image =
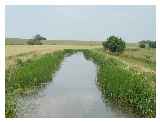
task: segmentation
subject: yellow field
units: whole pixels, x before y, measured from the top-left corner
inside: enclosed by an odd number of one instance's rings
[[[27,45],[6,45],[6,50],[5,48],[6,55],[5,53],[6,63],[6,68],[11,65],[14,65],[15,64],[17,59],[19,59],[23,60],[23,61],[33,57],[42,55],[48,53],[49,53],[60,50],[65,49],[86,49],[99,48],[102,46],[98,45],[31,45],[33,46]]]
[[[88,46],[82,45],[31,45],[33,46],[25,45],[6,45],[6,57],[22,55],[22,54],[31,53],[42,54],[55,51],[63,49],[88,49],[102,47],[99,45],[95,46],[91,46],[87,45]]]

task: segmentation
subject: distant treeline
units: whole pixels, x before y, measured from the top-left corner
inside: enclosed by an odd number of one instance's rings
[[[139,47],[142,48],[148,47],[151,48],[156,48],[156,41],[147,40],[143,40],[139,42]]]

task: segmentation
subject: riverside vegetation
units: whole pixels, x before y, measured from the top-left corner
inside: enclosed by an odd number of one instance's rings
[[[16,99],[18,96],[19,95],[25,95],[33,93],[37,91],[37,88],[40,88],[42,85],[44,83],[51,80],[52,79],[52,75],[58,68],[60,64],[64,57],[64,52],[62,51],[58,51],[60,52],[56,52],[53,54],[45,54],[45,55],[40,57],[40,58],[35,59],[31,59],[25,62],[20,61],[22,60],[17,61],[20,62],[15,67],[11,69],[6,71],[6,112],[6,117],[15,117],[16,115]]]
[[[18,96],[25,95],[29,95],[37,92],[39,88],[43,87],[45,83],[49,82],[53,75],[60,65],[65,55],[74,53],[78,51],[82,51],[87,58],[94,61],[98,65],[97,83],[104,97],[106,102],[108,100],[115,104],[122,109],[126,111],[130,112],[134,114],[138,117],[156,117],[156,88],[155,84],[156,79],[155,68],[155,53],[155,49],[142,49],[135,47],[137,48],[129,48],[125,50],[122,54],[118,55],[113,55],[101,48],[93,49],[64,49],[58,50],[52,53],[45,54],[31,59],[27,59],[26,61],[21,60],[17,60],[17,64],[7,69],[6,70],[6,107],[5,111],[6,117],[16,117],[16,103]],[[137,56],[138,53],[141,56]],[[148,59],[148,55],[150,56]]]
[[[123,109],[129,111],[131,111],[137,115],[141,117],[155,117],[156,108],[155,89],[155,74],[149,73],[149,74],[142,72],[137,71],[133,69],[126,64],[119,60],[113,57],[108,55],[108,56],[103,52],[87,50],[88,51],[85,51],[86,56],[91,58],[99,67],[98,74],[98,82],[97,82],[100,87],[103,94],[106,99],[108,99]]]

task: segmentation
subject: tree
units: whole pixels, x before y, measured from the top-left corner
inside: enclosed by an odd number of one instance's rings
[[[145,43],[140,43],[139,46],[141,48],[145,48],[146,47]]]
[[[156,41],[150,41],[149,43],[149,47],[152,48],[156,48]]]
[[[107,38],[107,40],[103,42],[103,46],[104,48],[109,50],[110,52],[117,53],[123,52],[126,47],[125,41],[118,37],[114,36],[109,36],[111,37]]]
[[[148,42],[149,41],[141,40],[143,41],[139,41],[139,47],[141,48],[145,48]]]
[[[156,41],[146,40],[141,40],[143,41],[139,41],[139,47],[142,48],[148,47],[151,48],[156,48]]]
[[[30,45],[41,45],[42,44],[41,40],[48,40],[44,37],[43,37],[39,34],[36,35],[32,38],[34,39],[29,39],[27,43]]]
[[[46,38],[41,36],[42,35],[39,34],[35,35],[33,39],[36,40],[46,40]]]

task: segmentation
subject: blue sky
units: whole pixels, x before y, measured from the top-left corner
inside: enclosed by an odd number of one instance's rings
[[[41,34],[49,39],[55,39],[88,40],[96,40],[103,41],[107,36],[114,35],[119,36],[128,41],[136,41],[149,39],[150,40],[155,40],[156,26],[156,22],[155,7],[153,6],[33,6],[35,5],[29,6],[17,6],[6,6],[6,37],[30,38],[36,34]]]

